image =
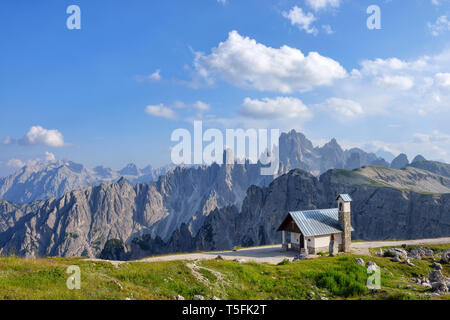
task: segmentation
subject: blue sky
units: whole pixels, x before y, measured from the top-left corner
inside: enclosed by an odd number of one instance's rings
[[[203,120],[205,128],[279,128],[285,131],[294,128],[303,132],[317,144],[322,144],[334,137],[346,148],[357,146],[373,151],[383,148],[394,153],[405,152],[411,157],[421,152],[426,158],[450,161],[450,131],[448,124],[450,113],[450,0],[381,1],[323,0],[227,0],[166,1],[124,0],[97,1],[5,0],[0,3],[0,133],[0,176],[33,159],[69,159],[92,167],[99,164],[119,168],[131,161],[142,167],[148,164],[159,166],[170,162],[171,133],[178,128],[192,129],[192,120]],[[81,8],[81,30],[67,30],[67,6],[76,4]],[[366,25],[368,7],[374,4],[381,8],[381,30],[369,30]]]

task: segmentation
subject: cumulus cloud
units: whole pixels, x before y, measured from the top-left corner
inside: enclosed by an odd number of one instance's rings
[[[176,114],[171,108],[167,107],[162,104],[158,104],[160,105],[151,105],[147,106],[145,110],[147,114],[151,115],[152,116],[170,119],[172,119],[176,118]]]
[[[384,86],[388,88],[396,88],[400,90],[409,90],[414,86],[414,82],[412,78],[411,77],[403,76],[392,76],[386,75],[384,76],[376,79],[376,81],[380,86]]]
[[[317,20],[315,16],[311,13],[305,13],[302,8],[295,6],[288,12],[282,12],[283,17],[289,19],[292,25],[298,27],[299,29],[311,34],[317,35],[318,31],[316,27],[311,25]]]
[[[355,101],[364,106],[364,115],[387,114],[394,115],[417,115],[421,116],[450,110],[450,106],[445,102],[450,100],[450,74],[441,71],[450,69],[450,51],[445,51],[440,54],[433,56],[425,56],[410,60],[404,60],[397,58],[378,59],[362,61],[359,69],[352,70],[349,77],[338,82],[330,88],[330,96]]]
[[[340,5],[341,1],[339,0],[306,0],[306,4],[310,7],[316,11],[317,11],[329,8],[338,8]]]
[[[305,92],[319,86],[325,86],[333,84],[336,80],[345,78],[347,74],[346,70],[335,60],[323,56],[316,52],[311,52],[306,56],[298,49],[287,46],[276,49],[257,42],[256,40],[241,36],[237,31],[231,31],[227,40],[211,50],[210,54],[197,53],[194,62],[195,69],[199,77],[211,84],[218,78],[228,82],[238,87],[251,88],[261,91],[268,91],[285,93],[300,92]]]
[[[345,120],[349,118],[353,118],[363,114],[364,112],[363,108],[359,103],[352,100],[336,98],[328,98],[322,106],[325,110],[330,111],[339,119]]]
[[[52,147],[62,147],[66,145],[64,141],[64,137],[59,131],[54,129],[50,130],[44,128],[40,126],[32,126],[28,132],[19,142],[23,145],[28,145],[33,146],[40,145]]]
[[[299,99],[291,97],[278,97],[273,99],[269,98],[264,98],[260,100],[256,99],[246,98],[238,112],[242,116],[255,118],[272,120],[277,119],[286,119],[308,120],[312,117],[312,114],[306,105]]]

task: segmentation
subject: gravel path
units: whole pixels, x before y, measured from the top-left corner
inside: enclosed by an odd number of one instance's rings
[[[167,255],[151,257],[139,260],[137,262],[148,262],[167,261],[186,260],[190,261],[197,260],[204,260],[215,259],[220,255],[224,260],[232,260],[239,259],[250,262],[277,264],[285,259],[289,259],[292,260],[298,253],[291,251],[285,252],[281,251],[281,245],[274,245],[272,246],[255,247],[246,249],[241,249],[237,251],[221,251],[200,253],[182,254]],[[352,252],[356,254],[369,255],[369,248],[375,248],[389,246],[399,246],[403,244],[412,245],[450,244],[450,237],[445,238],[427,239],[415,240],[393,241],[357,242],[352,244]],[[117,261],[110,261],[113,265],[118,265],[127,262]],[[92,259],[92,261],[103,261],[96,259]]]

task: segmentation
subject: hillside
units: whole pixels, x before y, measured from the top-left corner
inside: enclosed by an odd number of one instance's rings
[[[434,296],[429,289],[413,283],[412,278],[423,276],[427,277],[432,269],[429,265],[432,259],[412,260],[414,266],[393,262],[388,258],[365,256],[343,255],[335,257],[325,257],[295,262],[284,261],[278,265],[249,263],[215,259],[206,261],[136,262],[122,264],[116,267],[109,262],[72,258],[25,259],[10,256],[0,258],[0,299],[55,299],[86,299],[91,300],[104,299],[131,300],[154,299],[168,300],[181,296],[186,299],[193,299],[195,295],[202,295],[205,299],[244,300],[279,299],[283,300],[300,299],[304,300],[345,299],[424,299],[449,299],[450,295]],[[355,258],[362,258],[365,262],[374,261],[381,269],[381,290],[371,292],[366,288],[367,274],[366,268],[357,264]],[[73,265],[79,266],[81,271],[81,290],[67,290],[66,283],[68,276],[66,272],[67,268]],[[443,275],[450,274],[449,264],[444,264]],[[450,246],[443,245],[432,249],[441,250]]]
[[[407,167],[401,170],[384,167],[374,166],[367,166],[352,172],[335,170],[334,172],[335,178],[334,182],[338,182],[345,184],[382,186],[421,193],[450,193],[450,178],[412,167]]]
[[[422,161],[416,161],[409,165],[413,167],[431,172],[442,176],[449,177],[450,177],[450,164],[434,161],[420,160]]]

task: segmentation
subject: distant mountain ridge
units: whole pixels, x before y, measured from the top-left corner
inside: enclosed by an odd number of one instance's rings
[[[281,134],[279,142],[281,172],[286,172],[292,169],[298,168],[306,171],[316,176],[318,176],[331,169],[344,169],[351,170],[368,165],[376,165],[389,167],[389,163],[382,158],[373,153],[368,153],[358,148],[354,148],[347,150],[343,150],[335,138],[321,147],[314,147],[312,142],[306,138],[304,134],[291,130],[290,132]]]
[[[131,183],[146,182],[148,183],[156,180],[159,176],[164,174],[170,170],[174,166],[168,166],[158,169],[154,169],[150,166],[142,170],[137,169],[135,165],[131,164],[119,171],[117,171],[99,166],[91,170],[80,164],[69,161],[58,160],[58,161],[43,162],[33,165],[24,167],[8,177],[0,178],[0,199],[6,200],[17,203],[25,203],[53,198],[58,198],[71,191],[85,188],[89,186],[99,185],[103,182],[111,181],[115,181],[122,177],[127,178]]]
[[[66,193],[107,182],[116,181],[122,177],[126,178],[131,184],[142,183],[149,183],[155,181],[177,166],[170,165],[156,169],[150,166],[140,169],[134,164],[130,164],[118,171],[100,166],[90,169],[86,168],[82,165],[69,161],[52,161],[22,168],[12,175],[0,179],[0,199],[6,200],[17,203],[28,203],[34,201],[61,197]],[[373,153],[369,153],[359,148],[343,150],[335,138],[321,147],[315,147],[311,141],[306,138],[304,134],[292,130],[287,133],[282,133],[279,140],[280,164],[278,175],[283,174],[292,169],[299,168],[318,176],[331,169],[344,169],[351,170],[370,165],[375,165],[400,169],[410,164],[406,156],[401,154],[390,163]],[[427,162],[422,164],[428,166],[418,168],[445,175],[450,174],[450,169],[444,169],[446,164],[440,165]],[[414,159],[418,167],[426,159],[420,156]],[[388,152],[383,153],[389,157]]]

